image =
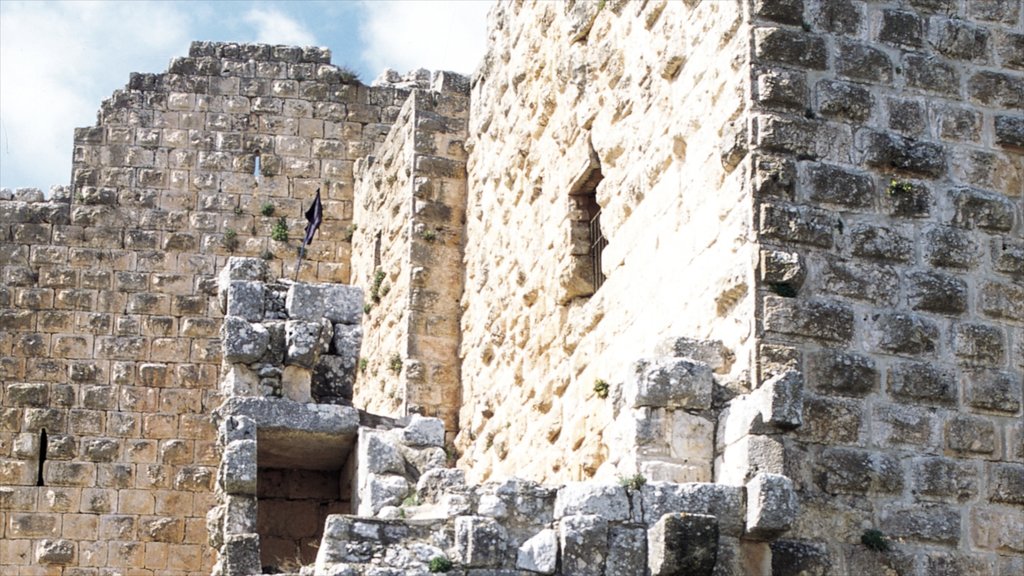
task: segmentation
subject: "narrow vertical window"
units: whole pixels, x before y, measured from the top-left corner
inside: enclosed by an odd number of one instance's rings
[[[253,176],[255,177],[257,185],[259,184],[261,176],[261,153],[258,148],[254,153],[254,169]]]
[[[39,457],[38,461],[37,482],[37,486],[44,486],[44,465],[46,458],[47,446],[48,442],[46,429],[45,428],[40,431]]]
[[[594,294],[606,280],[602,270],[602,255],[607,242],[601,227],[601,207],[597,201],[596,191],[604,177],[596,159],[589,169],[579,177],[576,184],[570,189],[570,225],[571,251],[570,268],[563,284],[565,288],[564,301],[578,297],[588,297]]]
[[[377,232],[375,236],[374,251],[374,269],[380,268],[381,264],[382,236],[382,232]]]

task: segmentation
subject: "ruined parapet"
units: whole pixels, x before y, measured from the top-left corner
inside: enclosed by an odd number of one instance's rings
[[[221,305],[225,316],[221,332],[224,349],[222,391],[227,397],[238,396],[284,397],[297,402],[336,403],[351,404],[353,383],[356,377],[362,331],[360,324],[362,293],[356,286],[274,282],[267,278],[268,267],[262,259],[231,258],[219,277]]]
[[[211,543],[221,554],[215,572],[229,576],[254,573],[264,566],[280,568],[283,561],[310,560],[327,514],[350,511],[352,461],[360,419],[358,411],[350,407],[361,337],[360,319],[361,290],[349,286],[278,282],[268,277],[268,266],[263,259],[231,258],[219,277],[220,303],[225,315],[221,331],[223,355],[221,391],[224,401],[216,411],[222,455],[217,476],[218,505],[209,515]]]
[[[371,411],[401,417],[413,413],[442,418],[450,438],[456,432],[461,395],[458,354],[460,300],[462,293],[462,255],[466,185],[465,148],[468,111],[468,79],[448,71],[414,75],[425,87],[417,87],[403,105],[391,130],[375,155],[357,163],[353,248],[353,282],[365,289],[365,323],[368,337],[364,345],[363,385],[357,391],[357,403]]]
[[[421,477],[414,499],[401,506],[401,514],[388,519],[335,516],[329,517],[313,571],[315,575],[342,574],[361,575],[390,570],[406,574],[426,574],[432,564],[453,566],[457,573],[482,574],[516,570],[539,574],[690,575],[744,575],[757,568],[763,557],[756,541],[769,532],[786,530],[796,517],[794,490],[781,476],[759,475],[754,489],[703,483],[638,483],[625,485],[576,483],[554,488],[516,479],[470,487],[456,470],[436,470]]]

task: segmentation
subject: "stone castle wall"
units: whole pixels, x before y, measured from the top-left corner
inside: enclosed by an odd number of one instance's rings
[[[722,379],[744,389],[753,336],[751,199],[735,157],[720,154],[720,141],[734,137],[745,111],[748,42],[741,4],[727,2],[536,3],[500,4],[492,15],[489,48],[472,87],[464,313],[462,317],[463,431],[458,443],[472,481],[515,473],[549,481],[635,474],[619,438],[608,429],[615,420],[631,418],[630,409],[595,393],[595,382],[606,381],[614,389],[627,379],[634,360],[654,355],[656,345],[667,336],[721,339],[736,360],[720,367]],[[601,232],[609,240],[603,254],[604,285],[592,295],[585,219],[576,197],[600,171],[596,192]]]
[[[298,278],[336,282],[348,280],[354,162],[382,140],[408,93],[391,88],[370,89],[331,64],[328,50],[259,45],[194,43],[188,57],[175,59],[165,74],[136,74],[101,107],[96,126],[76,130],[72,188],[57,190],[49,201],[30,191],[0,201],[0,453],[0,558],[17,573],[34,574],[70,565],[89,575],[107,568],[165,574],[208,574],[215,559],[207,542],[204,516],[213,503],[211,490],[218,459],[210,413],[220,404],[221,314],[216,301],[216,275],[231,254],[265,257],[272,277],[292,277],[305,222],[301,215],[321,188],[325,218]],[[272,228],[284,218],[288,241],[271,239]]]
[[[793,432],[775,436],[801,500],[801,514],[793,531],[772,546],[772,568],[797,565],[810,572],[849,573],[884,570],[928,574],[1009,574],[1021,572],[1024,537],[1024,448],[1021,423],[1024,370],[1024,155],[1024,40],[1020,2],[938,2],[915,0],[900,3],[822,2],[754,2],[752,72],[754,111],[749,121],[759,249],[758,286],[759,384],[791,369],[803,374],[803,422]],[[896,542],[896,551],[885,556],[865,554],[860,538],[866,529],[877,529]]]
[[[361,383],[356,391],[355,404],[377,414],[400,416],[415,413],[442,418],[450,438],[457,432],[461,392],[458,360],[460,299],[462,292],[462,249],[464,241],[466,120],[469,112],[466,78],[450,73],[424,74],[376,155],[358,163],[352,263],[353,281],[367,294],[364,323],[367,338],[362,348]]]

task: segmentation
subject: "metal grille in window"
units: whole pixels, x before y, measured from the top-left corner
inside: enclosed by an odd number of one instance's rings
[[[599,208],[596,213],[591,218],[589,222],[590,238],[590,255],[593,272],[593,288],[595,293],[601,287],[605,280],[605,276],[602,270],[602,256],[603,250],[607,244],[607,240],[602,234],[600,223],[601,210]]]

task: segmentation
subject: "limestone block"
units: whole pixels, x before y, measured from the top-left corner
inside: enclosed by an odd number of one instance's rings
[[[598,516],[588,515],[563,516],[558,525],[560,546],[562,557],[562,572],[566,574],[589,575],[604,575],[608,549],[608,521]]]
[[[745,491],[744,487],[709,483],[697,483],[679,484],[660,482],[647,482],[641,490],[643,498],[644,520],[650,527],[666,514],[682,512],[715,516],[721,534],[737,537],[742,536],[745,520],[745,509],[744,505]]]
[[[205,519],[205,524],[207,532],[207,541],[210,546],[218,549],[223,545],[224,527],[224,520],[226,507],[222,505],[212,507],[206,514]]]
[[[314,285],[301,283],[290,286],[286,298],[286,308],[289,318],[295,320],[318,321],[324,317],[332,322],[353,325],[359,324],[361,320],[363,301],[362,290],[354,286],[318,284]]]
[[[502,519],[508,517],[508,507],[504,501],[498,496],[494,494],[480,494],[478,499],[477,510],[479,515]]]
[[[596,515],[608,521],[624,521],[629,519],[630,513],[630,504],[624,487],[616,485],[601,485],[584,482],[571,482],[559,489],[555,500],[554,517],[558,519],[566,516],[585,515]]]
[[[457,557],[464,566],[474,568],[495,568],[501,565],[508,544],[505,529],[496,521],[492,518],[480,516],[460,516],[455,519],[455,548]]]
[[[415,447],[422,447],[431,446],[440,447],[444,446],[444,422],[437,418],[425,417],[418,414],[413,414],[408,423],[402,432],[402,441],[405,445]]]
[[[256,372],[244,365],[240,364],[230,365],[225,371],[220,382],[220,389],[221,393],[228,397],[237,396],[251,396],[255,395],[259,389],[259,378]]]
[[[319,321],[300,321],[290,320],[285,323],[286,345],[286,353],[285,360],[286,364],[298,366],[305,368],[312,368],[319,356],[320,350],[321,326]]]
[[[728,372],[734,360],[734,355],[718,340],[702,340],[685,337],[673,337],[660,342],[655,348],[654,355],[659,356],[669,356],[679,358],[685,358],[708,365],[717,373]]]
[[[447,461],[447,457],[443,448],[437,447],[428,447],[420,449],[399,445],[398,448],[401,455],[407,465],[412,467],[415,471],[415,477],[419,477],[428,470],[445,467]]]
[[[269,342],[269,334],[265,326],[261,324],[253,324],[241,318],[228,316],[224,318],[221,334],[224,362],[248,364],[259,360],[266,350]]]
[[[716,476],[715,481],[724,484],[732,485],[743,484],[759,472],[781,474],[784,470],[784,449],[782,443],[773,436],[759,435],[746,435],[738,441],[728,446],[718,459],[715,466]]]
[[[357,362],[361,346],[362,338],[362,327],[359,325],[351,325],[336,323],[333,327],[333,337],[330,350],[331,353],[340,357],[345,360],[345,367],[354,368]]]
[[[257,531],[257,499],[253,496],[244,496],[226,495],[223,499],[222,525],[223,535],[229,535],[251,533]]]
[[[358,461],[361,467],[371,474],[401,474],[405,473],[404,461],[398,448],[392,440],[386,434],[368,429],[361,429],[358,442],[357,455]]]
[[[791,370],[776,376],[767,381],[755,393],[759,398],[762,418],[765,423],[783,429],[789,429],[799,427],[802,423],[803,395],[803,375],[799,372]]]
[[[232,281],[248,281],[261,282],[266,280],[269,268],[266,261],[256,258],[249,258],[231,257],[218,275],[218,290],[220,299],[221,311],[227,313],[227,298]]]
[[[241,317],[250,322],[258,322],[262,320],[264,315],[264,286],[262,282],[236,280],[231,282],[228,288],[227,305],[225,315]]]
[[[311,374],[311,393],[314,400],[320,403],[344,403],[352,399],[356,372],[355,361],[334,355],[321,355]]]
[[[307,369],[297,366],[286,366],[282,372],[281,379],[282,392],[284,397],[295,402],[306,403],[311,402],[311,372]]]
[[[608,555],[605,574],[620,576],[645,576],[647,567],[647,530],[642,526],[614,525],[609,525],[608,544]]]
[[[790,528],[795,521],[798,511],[798,500],[791,480],[785,476],[777,474],[759,473],[746,485],[747,500],[746,523],[747,536],[756,539],[768,539],[776,537]]]
[[[257,445],[255,440],[237,440],[230,443],[224,448],[219,473],[220,486],[227,495],[255,495],[257,478]]]
[[[247,416],[236,415],[226,417],[221,423],[218,430],[219,435],[218,440],[222,445],[238,440],[256,440],[256,422]]]
[[[714,516],[683,513],[663,515],[648,531],[648,565],[652,576],[709,576],[713,573],[717,558],[717,546],[719,533],[718,524]]]
[[[516,568],[542,574],[553,574],[557,566],[559,548],[557,535],[554,529],[544,529],[527,540],[518,548]]]
[[[384,506],[398,506],[408,495],[411,489],[408,482],[403,476],[368,474],[360,485],[358,515],[375,516]]]
[[[711,406],[712,372],[708,365],[683,358],[639,360],[634,366],[633,373],[625,384],[625,395],[628,405],[634,408],[647,407],[660,407],[694,409],[705,409]]]
[[[437,503],[443,494],[463,494],[468,492],[464,470],[449,468],[440,468],[427,471],[419,479],[416,486],[417,496],[421,503]]]
[[[36,553],[35,558],[37,563],[43,565],[67,565],[73,562],[75,554],[75,545],[72,541],[61,539],[43,539],[38,542],[36,546]]]
[[[261,573],[259,546],[259,534],[252,533],[227,536],[220,551],[222,570],[223,576],[247,576]]]

